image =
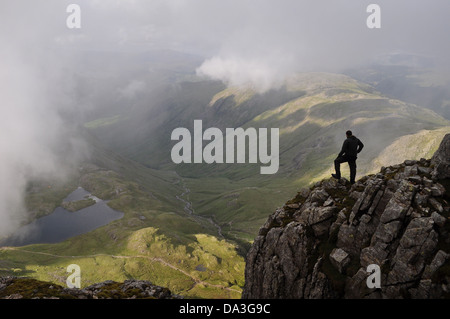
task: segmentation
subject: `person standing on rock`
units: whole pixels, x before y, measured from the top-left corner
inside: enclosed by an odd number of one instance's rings
[[[357,168],[356,164],[357,154],[360,153],[364,146],[364,144],[357,138],[353,134],[350,130],[346,132],[347,139],[344,141],[341,152],[337,155],[339,156],[334,160],[335,168],[336,173],[331,176],[339,180],[341,178],[340,165],[342,163],[348,162],[350,169],[350,180],[351,184],[355,184],[356,172],[356,168]]]

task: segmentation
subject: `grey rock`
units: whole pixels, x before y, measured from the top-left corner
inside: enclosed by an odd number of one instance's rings
[[[421,206],[422,206],[426,205],[430,196],[430,195],[424,192],[419,192],[421,193],[416,194],[414,201],[416,205]]]
[[[440,197],[444,195],[446,191],[444,187],[440,183],[436,183],[435,185],[430,187],[431,193],[432,196],[436,197]]]
[[[334,202],[332,198],[330,197],[324,202],[323,206],[326,207],[332,206]]]
[[[360,257],[360,262],[361,266],[366,267],[369,265],[374,264],[380,265],[380,266],[385,263],[385,259],[386,259],[389,253],[387,244],[380,242],[376,242],[376,243],[365,248],[361,250]]]
[[[425,177],[422,180],[424,186],[427,187],[432,187],[434,184],[435,183],[431,180]]]
[[[403,176],[405,177],[409,177],[413,176],[418,175],[418,166],[416,165],[412,165],[414,166],[406,166],[404,169]]]
[[[441,267],[443,266],[450,256],[442,250],[439,250],[436,254],[431,263],[432,264],[427,265],[423,274],[423,278],[427,279],[431,279],[432,275]]]
[[[431,298],[430,294],[433,286],[432,281],[429,279],[421,279],[417,288],[411,288],[409,291],[411,295],[411,298],[416,299],[429,299]]]
[[[348,253],[346,253],[343,249],[339,248],[334,248],[336,249],[333,249],[329,256],[331,262],[341,274],[343,271],[350,261],[350,257]]]
[[[429,198],[428,201],[432,207],[438,211],[439,213],[443,213],[444,211],[443,206],[434,198]]]
[[[391,243],[393,240],[397,238],[398,234],[399,231],[402,225],[402,222],[398,221],[393,221],[389,223],[380,223],[374,235],[372,242],[375,243],[378,241],[380,241],[387,244]]]
[[[431,170],[432,172],[431,168],[422,166],[419,166],[418,168],[418,172],[419,174],[423,174],[426,175],[431,174]]]
[[[358,254],[359,251],[356,239],[356,230],[357,228],[353,225],[351,225],[343,224],[340,228],[338,233],[337,246],[352,254]]]
[[[417,161],[411,160],[405,160],[404,163],[406,166],[411,166],[417,163]]]
[[[410,181],[416,184],[421,184],[422,182],[422,177],[421,177],[417,175],[413,175],[415,176],[411,176],[407,179]]]
[[[438,213],[437,212],[433,212],[431,215],[432,220],[433,218],[434,223],[440,227],[444,227],[447,220],[447,219]]]
[[[410,222],[401,240],[395,256],[393,259],[394,266],[388,277],[388,284],[408,283],[420,279],[420,275],[424,268],[426,260],[431,256],[437,244],[438,239],[438,235],[433,229],[434,221],[430,218],[416,218]]]
[[[435,166],[434,167],[432,174],[433,179],[440,180],[450,178],[450,134],[446,134],[438,149],[433,156],[431,160],[431,164]]]
[[[324,202],[328,199],[329,195],[324,189],[323,189],[320,188],[316,190],[311,192],[310,196],[310,200],[312,203],[319,202]]]

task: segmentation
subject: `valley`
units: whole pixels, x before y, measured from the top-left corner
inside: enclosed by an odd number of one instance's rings
[[[220,82],[201,79],[184,69],[179,72],[162,72],[168,80],[160,82],[157,90],[143,93],[126,107],[119,105],[118,91],[112,90],[107,96],[114,106],[80,119],[82,134],[90,149],[89,154],[64,183],[53,181],[35,181],[29,185],[25,198],[31,221],[50,214],[61,205],[65,197],[79,187],[105,201],[110,208],[123,213],[123,217],[86,233],[55,243],[0,248],[0,275],[24,276],[64,284],[67,277],[66,266],[75,263],[81,267],[82,287],[106,280],[142,279],[170,289],[174,293],[189,298],[240,298],[244,284],[244,258],[259,229],[275,209],[281,206],[301,189],[330,176],[333,162],[343,142],[345,130],[351,128],[366,146],[358,160],[358,177],[379,172],[382,166],[394,165],[400,159],[430,158],[444,135],[450,132],[450,120],[425,107],[384,95],[373,86],[346,75],[327,73],[303,73],[290,78],[282,87],[261,93],[251,87],[228,87]],[[279,128],[279,171],[272,175],[260,174],[260,164],[245,163],[175,164],[171,159],[171,150],[176,142],[171,140],[172,130],[181,127],[192,129],[194,120],[202,120],[205,127],[214,127],[223,131],[228,127],[257,128]],[[82,84],[95,80],[88,74],[79,73]],[[134,81],[150,81],[136,72]],[[103,95],[109,85],[114,88],[117,83],[104,83]],[[343,176],[348,176],[348,168],[343,165]]]
[[[4,275],[26,276],[41,280],[64,284],[67,277],[66,269],[67,265],[74,263],[80,266],[82,271],[82,285],[86,286],[106,279],[119,281],[128,278],[145,278],[191,297],[216,298],[222,297],[237,298],[241,292],[243,273],[243,258],[237,254],[235,246],[222,239],[218,239],[217,225],[212,224],[210,219],[195,215],[189,210],[184,210],[188,201],[182,199],[185,195],[186,188],[179,186],[181,180],[175,175],[164,175],[152,171],[149,178],[149,170],[136,164],[134,169],[139,168],[141,178],[147,175],[148,181],[161,186],[150,191],[139,185],[110,170],[97,168],[94,164],[85,163],[84,169],[78,178],[79,183],[98,197],[109,198],[108,207],[124,212],[123,217],[95,230],[55,244],[36,244],[23,247],[5,247],[0,249],[0,272]],[[160,199],[162,185],[171,189],[167,194],[179,193],[178,200],[174,194],[171,200]],[[124,162],[113,162],[118,165],[128,165]]]

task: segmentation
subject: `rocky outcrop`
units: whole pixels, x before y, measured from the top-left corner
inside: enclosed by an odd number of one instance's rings
[[[433,172],[432,174],[434,178],[442,179],[446,179],[450,178],[450,134],[447,134],[442,141],[438,150],[432,157],[431,162],[434,166]]]
[[[15,277],[0,277],[0,299],[179,299],[180,297],[176,295],[172,295],[169,289],[153,285],[151,282],[139,280],[127,280],[122,283],[111,281],[107,281],[95,284],[82,289],[70,288],[66,288],[52,283],[40,281],[31,278]]]
[[[303,189],[292,199],[270,216],[261,229],[246,258],[244,298],[446,298],[450,297],[450,206],[449,167],[450,153],[450,135],[447,135],[432,160],[408,161],[391,167],[383,167],[378,174],[366,176],[353,185],[343,179],[339,181],[332,179],[320,181],[308,189]],[[368,288],[368,265],[378,265],[381,288]]]

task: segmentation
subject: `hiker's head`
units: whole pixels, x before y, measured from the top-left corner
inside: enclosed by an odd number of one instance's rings
[[[346,136],[349,137],[350,137],[354,134],[351,133],[353,132],[349,130],[346,132]]]

